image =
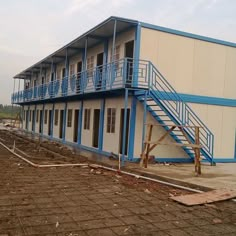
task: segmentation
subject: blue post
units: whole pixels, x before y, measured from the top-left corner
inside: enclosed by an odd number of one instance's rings
[[[110,73],[110,89],[112,89],[113,82],[115,78],[112,77],[115,76],[114,71],[114,56],[115,48],[116,36],[117,20],[114,20],[113,36],[112,49],[111,60],[112,60],[110,64],[111,66],[110,71],[109,75]]]
[[[136,118],[136,110],[137,104],[137,100],[134,96],[132,97],[131,112],[130,124],[129,137],[129,144],[128,159],[131,160],[133,159],[134,155],[135,136],[135,132]]]
[[[66,120],[67,112],[67,102],[65,102],[65,106],[63,116],[63,128],[62,137],[62,141],[65,142],[66,127],[66,122],[67,118]]]
[[[82,125],[83,111],[83,100],[81,100],[79,114],[79,118],[78,133],[78,144],[81,144],[82,130]]]
[[[65,94],[66,96],[68,92],[69,80],[69,61],[68,54],[68,50],[66,47],[66,52],[65,67]]]
[[[99,132],[99,142],[98,147],[99,151],[102,151],[103,147],[103,137],[104,127],[104,123],[105,107],[105,98],[101,100],[101,106],[100,117]]]
[[[83,92],[84,92],[85,87],[86,87],[85,85],[87,77],[86,73],[87,63],[87,49],[88,41],[88,37],[86,37],[84,52],[83,50],[82,55],[82,72],[80,85],[82,93]]]
[[[140,49],[141,33],[141,25],[139,22],[135,29],[135,43],[134,60],[134,66],[133,77],[133,81],[132,83],[134,87],[138,87],[138,77],[139,65],[140,53]]]
[[[106,89],[107,80],[108,78],[107,71],[108,55],[108,46],[109,42],[110,41],[106,40],[104,42],[104,51],[103,64],[103,68],[102,83],[102,89]]]
[[[145,91],[145,95],[144,106],[143,121],[143,125],[142,138],[142,151],[144,148],[144,142],[146,130],[146,125],[145,125],[147,117],[147,91]]]
[[[125,156],[125,147],[126,135],[127,129],[126,131],[127,123],[127,115],[128,99],[128,89],[125,89],[125,100],[124,115],[124,123],[123,130],[122,145],[122,166],[124,166]]]

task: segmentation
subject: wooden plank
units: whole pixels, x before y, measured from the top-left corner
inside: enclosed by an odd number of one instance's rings
[[[215,202],[220,201],[227,200],[236,197],[236,190],[226,189],[216,189],[218,190],[214,190],[206,192],[201,193],[191,194],[186,195],[178,196],[171,197],[173,200],[188,206],[199,205]]]

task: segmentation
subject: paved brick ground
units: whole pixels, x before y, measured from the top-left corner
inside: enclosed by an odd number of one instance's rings
[[[115,235],[160,235],[177,236],[194,235],[198,236],[213,235],[236,235],[236,204],[231,201],[223,202],[207,206],[185,207],[168,199],[169,193],[174,194],[176,190],[159,185],[155,185],[132,178],[118,176],[109,172],[92,171],[88,168],[63,168],[35,169],[20,161],[0,148],[0,236],[10,235],[14,236],[27,235],[66,235],[70,236],[83,235],[98,235],[102,236]],[[145,189],[149,188],[150,192]]]

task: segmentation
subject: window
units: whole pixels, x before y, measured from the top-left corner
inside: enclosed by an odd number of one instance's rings
[[[47,118],[48,110],[45,110],[44,113],[44,124],[47,124]]]
[[[87,64],[88,76],[91,77],[93,72],[94,64],[94,56],[92,56],[87,59]]]
[[[84,120],[84,129],[89,130],[90,128],[90,117],[91,109],[85,109]]]
[[[107,133],[115,133],[115,125],[116,113],[116,109],[114,108],[108,108],[107,111]]]
[[[67,127],[72,127],[72,109],[68,109],[67,120]]]
[[[75,73],[75,64],[71,64],[70,67],[70,76],[74,75]]]
[[[57,126],[58,124],[58,109],[55,110],[55,114],[54,125]]]
[[[36,121],[38,124],[39,118],[39,110],[37,110],[36,113]]]

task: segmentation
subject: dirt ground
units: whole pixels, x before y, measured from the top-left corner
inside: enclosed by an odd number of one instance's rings
[[[213,235],[236,235],[236,203],[232,201],[227,201],[200,206],[186,207],[171,200],[169,196],[183,194],[187,192],[159,184],[146,181],[112,172],[86,167],[79,167],[35,168],[20,160],[1,147],[0,148],[0,232],[0,236],[43,235],[41,236],[58,235],[76,236],[83,235],[98,235],[102,236],[113,235],[155,235],[177,236],[194,235],[198,236]],[[72,153],[66,158],[41,150],[37,150],[38,144],[22,140],[21,147],[34,147],[31,157],[33,161],[48,163],[62,162],[86,162],[84,158],[78,159],[77,155]],[[7,142],[7,134],[0,132],[0,137]],[[54,151],[63,149],[58,145],[53,144]],[[70,151],[64,149],[63,154]],[[20,145],[20,137],[17,144]]]

